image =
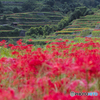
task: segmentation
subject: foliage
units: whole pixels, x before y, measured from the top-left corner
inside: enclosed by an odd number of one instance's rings
[[[100,9],[100,5],[97,5],[97,8]]]
[[[80,17],[81,16],[83,16],[89,13],[86,12],[88,12],[86,7],[80,7],[76,8],[74,12],[68,17],[63,18],[55,27],[55,29],[53,25],[53,27],[48,25],[46,25],[42,28],[30,28],[30,29],[27,34],[27,35],[31,35],[33,36],[31,37],[36,37],[37,33],[39,37],[39,35],[48,35],[56,31],[62,30],[64,28],[68,25],[69,25],[71,21]],[[32,35],[33,33],[35,35]],[[57,34],[58,34],[58,33],[57,32]],[[67,33],[66,32],[66,34],[67,34]],[[86,34],[87,34],[87,33],[86,32]]]
[[[21,12],[20,11],[16,6],[13,10],[14,14],[15,13]]]
[[[8,43],[8,44],[12,44],[16,45],[16,41],[12,40],[14,39],[9,38]]]
[[[22,4],[22,10],[25,11],[30,11],[34,10],[35,6],[35,0],[28,0]]]
[[[95,7],[100,4],[100,1],[96,0],[95,1],[93,0],[88,1],[86,0],[81,0],[79,3],[79,0],[69,0],[71,1],[67,0],[27,0],[23,1],[22,5],[17,5],[23,7],[21,8],[15,9],[16,7],[17,6],[13,5],[14,6],[13,8],[8,6],[6,7],[7,6],[2,6],[2,2],[0,5],[1,5],[0,12],[1,13],[3,13],[3,11],[9,11],[7,10],[11,11],[16,12],[14,13],[21,11],[25,11],[23,12],[28,11],[34,11],[32,10],[39,11],[59,11],[67,14],[68,12],[73,11],[75,11],[73,10],[77,7],[85,6],[89,8]],[[18,3],[16,1],[10,0],[13,1],[14,3]]]
[[[45,4],[50,5],[52,7],[53,6],[55,2],[54,1],[56,0],[45,0],[44,3]]]
[[[41,36],[45,35],[49,35],[53,30],[52,29],[54,28],[48,25],[46,25],[43,27],[39,26],[41,27],[31,27],[27,33],[25,34],[29,36],[30,35],[35,38],[36,36],[40,36],[41,34]]]
[[[52,29],[49,25],[45,25],[43,28],[43,34],[46,35],[50,35],[48,34],[52,33]]]
[[[100,31],[92,31],[92,36],[95,37],[100,37]]]
[[[91,31],[89,30],[83,30],[82,32],[81,30],[80,36],[84,37],[90,35],[91,33]]]
[[[6,21],[7,16],[5,14],[2,19],[4,21]]]
[[[68,19],[62,19],[58,24],[58,30],[60,30],[64,28],[64,27],[68,25],[69,21]]]
[[[0,8],[3,8],[3,5],[1,1],[0,2]]]
[[[43,35],[43,29],[40,25],[40,27],[31,27],[26,33],[27,36],[33,36],[31,37],[36,38],[38,36]]]

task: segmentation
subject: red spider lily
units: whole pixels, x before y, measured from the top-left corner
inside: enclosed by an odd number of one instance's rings
[[[7,45],[10,47],[14,46],[14,45],[10,43],[10,44]]]
[[[66,42],[69,42],[69,40],[66,40]]]
[[[0,46],[1,46],[5,45],[6,41],[7,40],[3,40],[0,42]]]
[[[5,44],[4,47],[5,48],[9,47]]]
[[[96,22],[99,23],[100,23],[100,22]]]
[[[40,65],[41,67],[42,63],[41,61],[37,59],[34,59],[30,61],[29,64],[30,67],[39,66]]]
[[[17,42],[18,45],[22,45],[22,39],[19,39]]]
[[[71,41],[71,43],[74,43],[74,41]]]
[[[46,43],[49,43],[49,41],[46,41]]]
[[[30,39],[27,41],[32,41],[32,39]]]
[[[86,43],[76,43],[73,41],[71,41],[75,43],[66,43],[70,40],[68,40],[57,42],[53,42],[47,45],[45,49],[41,48],[38,48],[33,51],[33,45],[27,45],[22,43],[22,39],[18,41],[18,45],[15,46],[11,44],[9,44],[10,49],[12,54],[15,55],[14,58],[8,58],[4,57],[0,59],[0,99],[3,100],[6,98],[6,100],[22,100],[26,99],[26,100],[30,99],[41,100],[60,100],[58,99],[65,100],[99,100],[100,98],[99,92],[100,72],[100,65],[99,61],[100,57],[100,52],[99,47],[100,49],[100,43],[95,41],[100,41],[100,39],[85,38]],[[72,97],[69,95],[72,90],[76,92],[87,92],[94,91],[98,92],[98,96],[76,96]]]
[[[55,93],[51,95],[48,95],[44,96],[44,100],[61,100],[59,99],[64,100],[68,100],[67,96],[61,93]]]
[[[92,31],[100,31],[100,29],[95,29]]]
[[[13,50],[12,55],[18,55],[19,53],[20,52],[14,51]]]
[[[14,90],[13,90],[9,88],[10,89],[4,90],[6,89],[0,89],[0,99],[2,100],[6,100],[4,99],[9,100],[19,100],[18,97],[15,96],[15,94]]]

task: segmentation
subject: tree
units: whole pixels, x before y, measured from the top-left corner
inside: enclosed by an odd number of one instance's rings
[[[13,10],[14,13],[18,13],[19,11],[19,10],[16,6]]]
[[[0,8],[3,8],[2,2],[0,0]]]
[[[46,4],[52,7],[53,5],[54,7],[55,0],[45,0],[44,4]]]
[[[43,28],[43,33],[44,35],[48,35],[52,32],[52,28],[48,25],[45,25]]]
[[[7,16],[4,15],[2,20],[5,21],[6,21]]]
[[[28,35],[29,35],[35,38],[37,37],[35,36],[43,35],[43,30],[41,26],[39,27],[31,27],[27,33],[25,34]]]
[[[4,9],[3,10],[3,6],[0,0],[0,13],[3,13]]]
[[[100,9],[100,5],[97,5],[97,8]]]
[[[43,29],[40,25],[40,27],[38,27],[38,31],[39,35],[43,35]]]
[[[80,10],[81,12],[82,17],[87,10],[87,7],[83,6],[85,7],[76,7],[75,10]]]
[[[22,4],[22,10],[25,11],[31,10],[32,11],[35,7],[35,1],[34,0],[32,1],[33,0],[29,0],[25,2]]]

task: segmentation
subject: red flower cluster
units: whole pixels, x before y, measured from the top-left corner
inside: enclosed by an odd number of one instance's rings
[[[95,29],[92,31],[100,31],[100,29]]]
[[[0,100],[100,100],[100,43],[99,43],[95,41],[100,41],[99,39],[96,39],[86,38],[84,43],[75,43],[74,41],[68,42],[70,41],[66,40],[59,39],[60,42],[53,42],[49,44],[44,48],[38,48],[33,50],[33,45],[27,45],[23,43],[22,44],[22,40],[17,41],[18,45],[14,46],[13,44],[9,44],[6,46],[10,47],[11,53],[12,56],[13,54],[13,58],[8,58],[4,57],[0,59]],[[71,97],[70,94],[71,91],[82,92],[98,92],[98,96],[77,96]],[[1,41],[2,45],[3,47],[5,42],[5,41]]]

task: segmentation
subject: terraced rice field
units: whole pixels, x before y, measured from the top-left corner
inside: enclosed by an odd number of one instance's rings
[[[93,14],[95,15],[88,15],[80,17],[80,19],[77,19],[73,21],[72,25],[69,26],[75,27],[76,27],[76,26],[81,28],[86,27],[91,28],[95,28],[95,27],[100,21],[100,10],[98,10],[98,11]]]
[[[6,14],[7,18],[7,23],[18,22],[18,28],[23,28],[24,29],[32,27],[35,27],[47,25],[47,24],[50,25],[52,24],[53,25],[57,24],[65,15],[63,15],[59,12],[28,12],[26,13],[22,13],[10,14]],[[1,14],[0,17],[3,17]]]
[[[72,21],[70,25],[66,27],[62,30],[61,31],[57,31],[53,34],[55,34],[53,38],[57,38],[60,37],[56,35],[62,35],[60,36],[65,35],[66,38],[66,34],[69,38],[69,36],[74,34],[75,35],[76,33],[76,36],[79,36],[80,32],[84,30],[88,30],[87,29],[92,31],[94,37],[96,32],[97,33],[99,37],[100,35],[99,34],[100,30],[95,30],[94,28],[98,25],[100,24],[100,10],[97,11],[92,15],[81,16],[80,18]],[[52,39],[52,36],[48,36],[51,37]]]

